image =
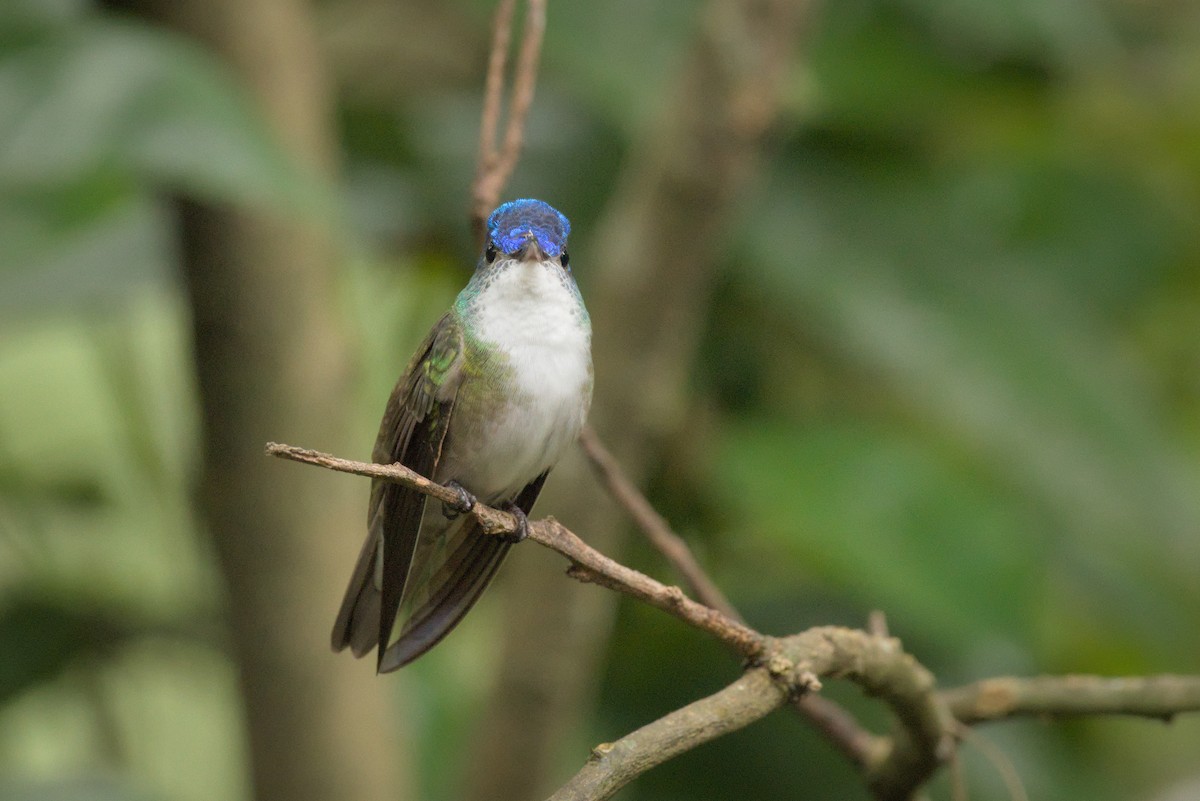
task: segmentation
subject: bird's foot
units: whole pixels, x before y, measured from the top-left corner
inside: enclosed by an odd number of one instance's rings
[[[448,519],[453,520],[463,513],[470,512],[477,501],[476,497],[455,480],[451,480],[444,485],[454,491],[458,497],[454,502],[443,502],[443,515]]]
[[[502,505],[501,508],[514,516],[517,526],[515,531],[509,534],[501,535],[501,539],[505,542],[512,544],[518,543],[528,538],[530,532],[529,527],[529,522],[525,511],[514,503],[509,502]]]

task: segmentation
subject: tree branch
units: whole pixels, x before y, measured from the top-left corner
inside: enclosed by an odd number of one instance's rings
[[[743,676],[720,692],[675,711],[611,744],[600,745],[577,775],[551,797],[559,801],[607,798],[641,773],[689,749],[751,723],[791,700],[797,706],[827,677],[847,679],[889,706],[898,722],[892,737],[877,737],[862,730],[835,705],[805,713],[859,765],[871,794],[880,801],[906,801],[954,754],[955,734],[963,725],[1024,715],[1126,714],[1168,719],[1181,712],[1200,711],[1200,676],[1164,676],[1129,679],[1105,679],[1087,676],[993,679],[939,693],[933,675],[887,634],[824,626],[782,638],[768,637],[712,608],[688,599],[679,588],[662,584],[599,553],[551,517],[529,523],[529,537],[571,561],[568,575],[636,597],[718,638],[751,662]],[[385,465],[357,462],[293,446],[267,443],[268,454],[349,473],[394,481],[448,503],[458,501],[457,493],[399,464]],[[476,503],[471,510],[486,535],[511,534],[518,528],[512,514]]]
[[[524,127],[533,99],[545,26],[546,0],[528,0],[524,28],[509,100],[508,118],[502,142],[497,139],[503,107],[504,75],[510,43],[515,0],[501,0],[494,17],[492,47],[490,54],[481,124],[476,176],[472,188],[471,223],[477,240],[482,241],[486,216],[498,203],[501,191],[515,168],[524,139]]]
[[[591,427],[586,425],[580,436],[580,445],[611,496],[628,514],[653,546],[662,553],[686,582],[694,595],[704,604],[739,622],[745,621],[696,560],[686,541],[676,533],[628,477]],[[798,695],[793,702],[794,708],[856,765],[863,768],[873,763],[885,744],[883,740],[862,728],[851,714],[835,702],[819,695]]]
[[[689,598],[677,587],[664,585],[637,571],[620,564],[588,546],[575,534],[551,517],[529,523],[529,538],[559,553],[573,563],[568,572],[574,578],[622,592],[663,610],[716,637],[746,658],[753,659],[761,655],[766,638],[743,624]],[[269,442],[265,448],[270,455],[352,474],[394,481],[447,503],[457,503],[458,493],[424,477],[401,464],[384,465],[351,461],[316,451]],[[469,513],[478,520],[484,533],[491,536],[511,534],[517,530],[516,519],[509,513],[476,502]]]
[[[756,668],[748,671],[732,684],[717,693],[681,708],[611,743],[602,744],[593,749],[591,757],[576,775],[551,796],[550,801],[577,801],[606,798],[644,772],[699,745],[742,728],[766,715],[783,704],[788,698],[787,690],[774,680],[766,668]]]
[[[870,694],[881,696],[892,706],[902,726],[891,748],[880,748],[878,741],[871,740],[870,761],[862,750],[857,761],[865,765],[869,784],[880,799],[898,799],[925,781],[947,753],[949,719],[933,692],[933,676],[899,648],[899,641],[844,629],[816,629],[782,640],[769,638],[711,608],[688,599],[679,588],[668,586],[618,563],[586,545],[579,537],[552,518],[529,522],[529,538],[565,556],[572,564],[569,576],[625,593],[671,614],[711,634],[754,663],[763,663],[772,676],[788,689],[779,703],[813,685],[813,674],[836,675],[858,683]],[[401,464],[384,465],[351,461],[315,451],[268,442],[267,454],[348,473],[394,481],[448,503],[457,501],[458,493],[418,474]],[[513,515],[478,503],[470,510],[486,535],[511,534],[517,529]],[[855,732],[846,742],[861,743],[865,735]]]
[[[751,668],[734,683],[715,694],[673,712],[610,744],[599,745],[583,768],[549,801],[590,801],[607,798],[643,772],[694,747],[741,728],[765,716],[799,694],[820,688],[818,677],[837,677],[849,679],[871,694],[882,697],[906,726],[912,726],[914,739],[928,741],[930,752],[943,758],[951,746],[948,730],[941,728],[946,717],[936,697],[930,693],[933,677],[901,648],[897,640],[837,627],[822,627],[770,642],[770,655],[760,667]],[[872,783],[885,781],[891,766],[890,754],[881,754]],[[894,791],[880,798],[905,798],[910,790],[897,784]],[[919,777],[912,786],[918,786],[924,779]]]
[[[941,695],[954,717],[967,725],[1024,716],[1059,717],[1101,714],[1140,716],[1170,721],[1177,713],[1200,711],[1200,676],[1165,675],[1130,678],[1106,678],[1094,676],[1071,675],[1027,678],[1001,677],[988,679],[961,687],[943,691]]]
[[[625,475],[614,457],[604,446],[591,426],[585,426],[578,441],[594,469],[615,501],[626,511],[651,544],[666,557],[699,601],[734,620],[742,621],[741,616],[699,564],[684,540],[673,531],[665,519],[657,512],[646,498]]]

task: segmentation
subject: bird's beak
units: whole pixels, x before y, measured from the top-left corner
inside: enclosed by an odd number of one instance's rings
[[[524,240],[517,254],[520,260],[528,262],[538,262],[545,261],[549,258],[541,247],[535,235],[532,231],[527,231],[524,236]]]

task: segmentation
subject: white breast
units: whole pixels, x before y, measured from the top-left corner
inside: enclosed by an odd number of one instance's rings
[[[554,463],[579,435],[590,402],[591,382],[590,325],[574,288],[563,280],[562,268],[555,262],[538,263],[520,262],[500,270],[480,294],[474,306],[473,334],[505,355],[515,381],[507,408],[497,421],[486,443],[481,443],[477,468],[465,483],[482,496],[509,497]]]

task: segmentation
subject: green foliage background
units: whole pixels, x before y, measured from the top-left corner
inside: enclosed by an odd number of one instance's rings
[[[664,454],[651,492],[756,627],[779,634],[826,622],[859,625],[875,607],[946,686],[996,674],[1197,672],[1200,651],[1200,7],[1182,0],[855,0],[825,5],[799,55],[764,170],[719,261],[722,280],[694,376],[688,435]],[[338,299],[359,348],[361,390],[356,419],[365,455],[382,401],[416,341],[466,278],[473,262],[463,214],[474,158],[488,3],[445,4],[454,33],[413,42],[408,74],[380,75],[355,58],[354,2],[319,6],[337,77],[344,180],[331,194],[289,165],[242,91],[210,56],[166,33],[73,0],[8,0],[0,9],[0,799],[236,799],[248,797],[235,679],[222,639],[220,585],[189,502],[197,455],[196,397],[166,191],[337,219],[346,255]],[[698,2],[554,3],[527,151],[508,194],[544,196],[571,215],[577,235],[572,259],[584,292],[605,243],[587,239],[631,139],[651,120],[695,21]],[[1157,799],[1185,781],[1200,798],[1200,722],[1185,717],[1170,726],[1118,719],[989,728],[1036,798]],[[856,784],[847,765],[789,716],[779,716],[648,774],[624,798],[844,797]],[[612,738],[727,681],[734,669],[716,648],[647,609],[623,606],[589,742]],[[435,654],[395,678],[419,751],[426,799],[453,798],[463,744],[489,677],[472,662]],[[965,767],[975,798],[1007,798],[994,767],[968,748]],[[491,609],[485,602],[456,648],[481,650]],[[635,550],[633,563],[662,574],[655,555]]]

